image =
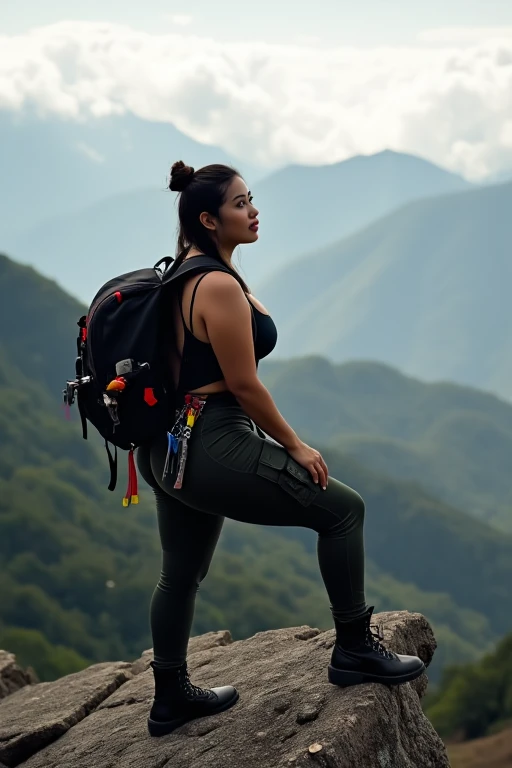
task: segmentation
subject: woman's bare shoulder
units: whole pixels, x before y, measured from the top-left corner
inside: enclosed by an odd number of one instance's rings
[[[243,290],[236,277],[226,272],[218,270],[214,270],[207,273],[205,278],[201,282],[204,286],[203,295],[214,298],[217,300],[225,300],[240,296],[244,296]]]

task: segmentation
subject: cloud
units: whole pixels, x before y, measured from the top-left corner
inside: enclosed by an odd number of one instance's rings
[[[131,112],[147,120],[167,121],[197,140],[221,146],[233,154],[270,167],[288,162],[327,163],[388,148],[418,154],[475,180],[512,165],[512,151],[509,122],[512,111],[512,36],[504,32],[498,38],[492,30],[450,31],[429,31],[416,46],[361,48],[342,46],[330,49],[309,44],[272,45],[261,42],[227,43],[186,33],[152,34],[109,23],[64,22],[29,31],[25,35],[0,37],[0,108],[18,110],[29,104],[43,112],[73,119]]]
[[[164,18],[168,21],[175,25],[182,26],[187,26],[191,24],[194,18],[190,15],[184,14],[164,14]]]
[[[418,39],[428,43],[447,43],[460,45],[465,44],[477,44],[485,41],[494,40],[512,40],[512,26],[502,26],[500,27],[451,27],[431,29],[425,30],[418,34]]]
[[[321,38],[316,35],[297,35],[295,42],[299,45],[305,45],[307,46],[314,45],[312,46],[321,44]]]

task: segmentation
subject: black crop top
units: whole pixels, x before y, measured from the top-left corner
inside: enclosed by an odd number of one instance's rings
[[[196,290],[200,282],[209,273],[205,273],[196,282],[192,295],[190,307],[190,329],[186,326],[182,306],[182,290],[179,297],[179,304],[184,330],[184,339],[178,387],[178,392],[182,393],[192,391],[208,384],[222,380],[224,376],[210,343],[202,341],[193,335],[192,313]],[[253,326],[253,334],[256,364],[273,350],[277,341],[277,329],[271,317],[257,309],[247,297],[252,310]]]

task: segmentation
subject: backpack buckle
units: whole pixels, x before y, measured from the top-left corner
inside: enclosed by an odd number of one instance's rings
[[[130,358],[116,362],[115,368],[117,377],[125,376],[128,378],[132,377],[138,374],[143,370],[148,369],[149,371],[150,366],[148,362],[137,362]]]
[[[84,376],[86,377],[81,377],[74,380],[68,380],[66,383],[66,387],[62,390],[65,405],[70,406],[74,404],[77,390],[81,385],[90,383],[92,376]]]
[[[63,389],[63,397],[65,405],[70,406],[75,402],[75,398],[77,385],[77,381],[67,381],[65,389]]]

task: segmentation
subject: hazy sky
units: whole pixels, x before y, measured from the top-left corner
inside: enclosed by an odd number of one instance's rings
[[[0,10],[0,32],[13,34],[25,31],[32,27],[63,20],[110,21],[129,25],[152,33],[169,31],[174,27],[173,16],[191,17],[190,29],[201,35],[211,35],[220,40],[262,40],[274,42],[293,42],[301,38],[315,36],[328,43],[354,44],[360,46],[380,44],[406,44],[414,42],[420,32],[428,28],[454,26],[496,27],[502,25],[512,25],[512,0],[312,0],[259,0],[255,2],[236,0],[197,0],[186,2],[178,0],[64,0],[3,0]]]
[[[144,119],[170,122],[195,139],[220,146],[246,160],[270,167],[290,162],[327,163],[388,148],[418,154],[475,180],[512,167],[512,0],[317,0],[313,1],[260,0],[256,3],[228,0],[176,2],[161,0],[90,0],[4,0],[0,10],[0,109],[18,111],[29,105],[43,114],[74,121],[130,112]]]

